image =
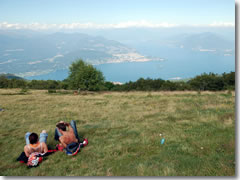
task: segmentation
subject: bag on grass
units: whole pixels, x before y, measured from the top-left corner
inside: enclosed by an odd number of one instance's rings
[[[80,148],[82,148],[88,145],[88,139],[85,138],[81,144],[80,142],[78,143],[74,142],[67,145],[66,149],[65,150],[67,155],[76,155],[80,150]]]
[[[36,167],[37,166],[42,162],[43,158],[42,156],[43,154],[36,152],[32,153],[31,153],[28,159],[27,166],[30,167]]]
[[[77,143],[73,142],[75,143],[68,144],[65,150],[66,150],[66,154],[69,155],[75,155],[79,152],[80,148],[80,147],[82,143]]]

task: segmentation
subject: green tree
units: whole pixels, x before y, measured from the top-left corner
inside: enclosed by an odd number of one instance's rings
[[[216,74],[212,73],[206,74],[208,73],[204,73],[204,74],[197,76],[194,78],[188,81],[188,82],[194,90],[204,90],[202,91],[208,90],[212,91],[223,90],[224,85],[223,78],[220,76]]]
[[[68,89],[69,85],[68,86],[68,81],[69,80],[65,79],[64,80],[60,82],[60,89],[66,89],[64,90]]]
[[[107,91],[108,89],[109,91],[113,89],[115,85],[111,82],[108,81],[104,83],[104,85]]]
[[[9,80],[4,76],[0,76],[0,88],[8,88],[8,86]]]
[[[59,83],[60,85],[60,81],[51,80],[47,80],[45,83],[47,87],[47,89],[59,89],[60,87]]]
[[[69,85],[71,89],[76,89],[83,90],[96,91],[101,90],[104,85],[104,77],[101,71],[99,71],[91,65],[84,62],[84,61],[80,59],[72,63],[69,69],[69,74],[68,79]]]
[[[224,88],[227,89],[233,89],[234,91],[235,87],[235,72],[231,72],[229,73],[223,73],[222,77],[223,75]]]

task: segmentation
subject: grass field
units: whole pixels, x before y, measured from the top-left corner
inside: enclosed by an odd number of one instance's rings
[[[0,107],[6,111],[0,112],[0,147],[1,151],[0,162],[0,175],[5,176],[235,176],[235,92],[131,92],[85,93],[78,95],[63,93],[57,93],[49,94],[47,90],[31,90],[26,93],[20,93],[21,89],[0,89]],[[25,144],[24,135],[28,131],[40,133],[42,129],[46,129],[49,134],[47,142],[52,149],[57,143],[54,139],[55,124],[61,120],[67,121],[76,120],[79,134],[89,139],[89,145],[83,148],[77,156],[70,157],[62,152],[57,152],[49,156],[36,168],[27,169],[25,165],[19,163],[15,160],[23,150]],[[160,145],[161,133],[165,139],[165,144]]]

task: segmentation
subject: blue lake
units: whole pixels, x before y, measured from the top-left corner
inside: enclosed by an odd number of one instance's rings
[[[183,51],[178,53],[174,52],[170,53],[167,59],[166,57],[164,61],[133,62],[113,63],[97,65],[95,67],[99,70],[103,72],[104,76],[107,81],[122,82],[135,81],[140,78],[150,78],[155,79],[160,78],[165,80],[177,77],[186,78],[190,78],[201,74],[205,72],[207,73],[212,72],[220,74],[226,72],[235,71],[235,56],[225,56],[207,52],[187,52]],[[68,69],[64,70],[58,70],[49,74],[39,76],[27,77],[25,78],[29,79],[44,80],[50,79],[55,80],[62,80],[68,77]]]

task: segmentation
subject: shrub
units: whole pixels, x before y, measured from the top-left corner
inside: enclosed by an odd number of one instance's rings
[[[48,93],[57,93],[55,89],[48,89]]]

